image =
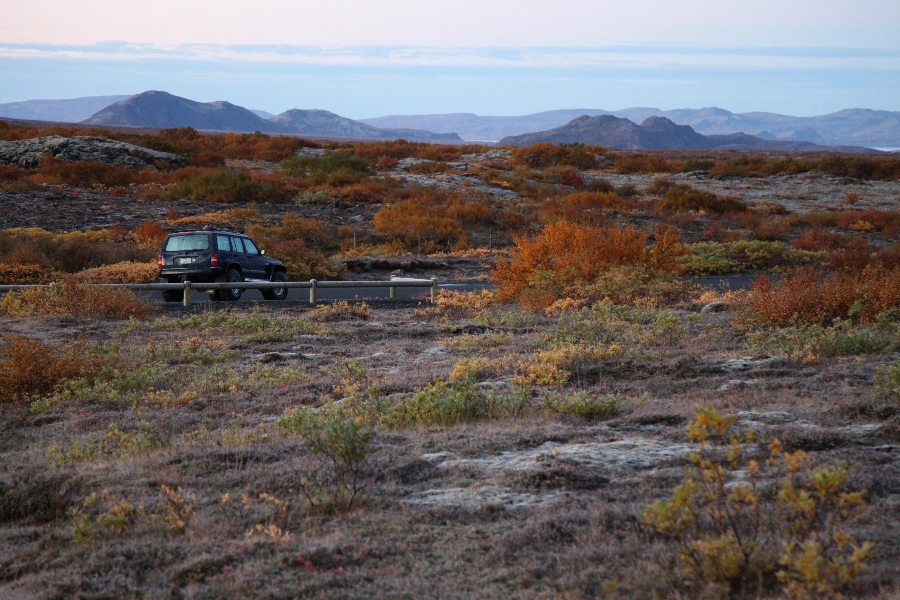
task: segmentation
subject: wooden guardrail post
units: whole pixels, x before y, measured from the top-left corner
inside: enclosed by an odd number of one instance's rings
[[[191,283],[190,281],[185,281],[184,283],[183,302],[183,306],[187,307],[190,305]]]
[[[389,289],[389,298],[393,300],[396,296],[396,287],[392,285]]]
[[[315,305],[317,300],[317,293],[316,295],[317,287],[317,279],[310,279],[310,287],[309,300],[310,304]]]
[[[436,300],[437,290],[437,278],[432,277],[431,280],[430,292],[431,296],[431,301],[433,304]]]

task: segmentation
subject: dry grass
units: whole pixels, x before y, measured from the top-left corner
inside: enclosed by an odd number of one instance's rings
[[[869,517],[852,525],[852,535],[876,543],[857,584],[842,590],[849,597],[887,597],[897,573],[889,490],[895,480],[870,445],[838,444],[844,423],[892,422],[869,382],[847,391],[840,382],[871,374],[880,359],[870,357],[747,374],[767,382],[759,387],[717,393],[715,388],[734,376],[711,371],[716,360],[742,350],[726,315],[704,315],[702,324],[672,311],[639,310],[606,304],[578,314],[524,316],[513,307],[457,297],[448,302],[474,310],[447,310],[440,325],[424,323],[412,310],[368,308],[368,320],[343,318],[330,329],[305,329],[309,337],[247,336],[299,321],[293,309],[213,312],[128,325],[116,334],[106,324],[89,336],[112,339],[120,354],[136,364],[90,386],[65,384],[52,403],[39,390],[2,407],[4,423],[20,418],[26,426],[7,426],[0,434],[7,456],[0,477],[0,551],[18,575],[0,584],[0,595],[39,596],[61,587],[77,592],[89,580],[94,593],[142,595],[165,585],[210,597],[238,598],[256,595],[478,597],[520,596],[691,597],[697,589],[681,570],[678,541],[638,526],[644,510],[681,481],[684,461],[669,460],[644,468],[603,460],[587,464],[567,453],[605,443],[685,444],[684,422],[699,401],[717,404],[723,412],[785,410],[822,428],[818,438],[789,425],[758,430],[761,437],[778,435],[791,453],[804,448],[814,461],[853,460],[858,464],[851,485],[871,489]],[[70,321],[6,319],[0,327],[28,328],[45,340],[67,336]],[[484,470],[481,466],[536,451],[524,470]],[[453,367],[467,359],[487,385],[480,386],[460,371],[459,381],[447,382]],[[54,341],[22,355],[25,365],[69,347]],[[254,357],[268,351],[304,353],[278,362],[258,364]],[[473,321],[495,331],[452,334]],[[367,431],[365,461],[361,463],[357,432]],[[779,588],[767,581],[759,597],[779,597]],[[14,415],[28,402],[36,414]],[[297,423],[300,434],[273,425]],[[545,333],[565,334],[550,346]],[[460,357],[447,361],[435,347]],[[675,336],[673,325],[691,328]]]

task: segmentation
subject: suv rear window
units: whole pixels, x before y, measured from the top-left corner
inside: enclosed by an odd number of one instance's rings
[[[205,250],[209,248],[209,235],[175,235],[168,238],[163,250],[167,252],[187,251],[198,250]]]

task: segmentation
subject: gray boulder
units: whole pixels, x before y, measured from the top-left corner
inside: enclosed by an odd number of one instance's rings
[[[50,156],[61,161],[95,161],[137,169],[153,167],[157,160],[182,166],[186,162],[180,155],[157,151],[127,143],[100,137],[81,137],[46,136],[24,140],[12,141],[0,141],[0,163],[26,168],[36,168],[44,156]]]

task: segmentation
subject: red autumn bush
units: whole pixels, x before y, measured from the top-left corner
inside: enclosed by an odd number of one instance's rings
[[[615,193],[580,192],[546,200],[538,211],[538,219],[544,222],[563,220],[575,223],[598,226],[605,222],[605,215],[612,210],[626,211],[635,207],[636,203],[621,197]]]
[[[4,334],[2,338],[3,346],[0,350],[0,403],[21,402],[52,392],[58,383],[63,380],[78,376],[88,365],[89,357],[83,355],[84,347],[78,347],[79,352],[73,352],[76,348],[68,350],[51,347],[26,337]]]
[[[765,276],[754,282],[747,300],[747,311],[743,318],[778,326],[788,325],[797,320],[812,324],[829,324],[836,318],[851,319],[861,322],[873,322],[883,311],[900,306],[900,287],[896,286],[900,270],[879,265],[870,265],[860,272],[847,272],[829,273],[809,269],[792,271],[775,283]]]
[[[134,235],[137,242],[140,246],[154,249],[158,249],[165,238],[168,232],[157,223],[150,221],[145,221],[135,228]]]
[[[527,307],[533,309],[544,308],[559,299],[575,294],[578,288],[590,285],[604,272],[615,267],[633,265],[664,273],[678,273],[678,267],[675,259],[686,251],[679,239],[670,231],[661,232],[656,244],[648,246],[649,235],[629,227],[621,228],[613,226],[593,227],[561,221],[548,225],[533,241],[523,237],[516,238],[510,260],[499,262],[491,275],[500,301],[517,300]]]
[[[534,168],[545,168],[557,166],[567,166],[579,169],[589,169],[596,168],[597,162],[595,155],[606,151],[601,148],[577,144],[555,144],[548,142],[540,142],[535,144],[514,150],[512,156],[514,162],[519,165]]]
[[[447,205],[437,203],[427,195],[384,207],[374,214],[373,227],[375,232],[384,235],[393,240],[398,240],[408,248],[418,253],[430,253],[440,251],[447,251],[452,248],[461,249],[466,246],[466,237],[458,221],[450,214]]]
[[[680,164],[676,162],[670,161],[661,156],[655,155],[633,154],[626,154],[617,156],[614,163],[614,170],[619,173],[643,173],[647,174],[664,173],[674,173],[680,171]]]

